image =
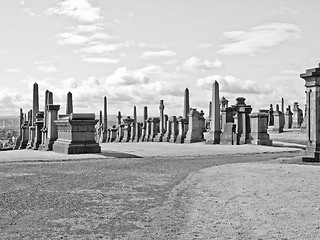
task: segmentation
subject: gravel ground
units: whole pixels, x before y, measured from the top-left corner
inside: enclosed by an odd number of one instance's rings
[[[207,157],[209,156],[122,158],[85,159],[62,161],[49,161],[5,162],[0,162],[0,239],[176,239],[180,236],[192,236],[185,235],[192,218],[189,210],[194,194],[194,188],[190,183],[199,170],[210,167],[216,168],[221,165],[237,163],[265,161],[282,157],[291,157],[302,154],[302,150],[293,152],[285,152],[258,154],[226,155]]]

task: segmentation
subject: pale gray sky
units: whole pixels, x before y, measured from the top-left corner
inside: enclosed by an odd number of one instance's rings
[[[166,113],[170,115],[182,115],[184,89],[188,87],[190,91],[190,106],[207,111],[211,93],[210,88],[213,81],[217,80],[220,85],[220,97],[225,96],[233,105],[237,96],[243,96],[255,109],[268,108],[270,103],[277,104],[284,97],[287,105],[297,100],[303,109],[304,101],[304,81],[298,76],[308,68],[318,67],[319,61],[319,35],[317,25],[320,21],[319,9],[320,3],[315,0],[302,1],[297,0],[283,1],[279,0],[261,1],[252,0],[232,1],[200,0],[74,0],[12,0],[0,2],[0,27],[1,31],[0,44],[0,115],[19,114],[19,107],[26,111],[32,107],[32,83],[38,82],[42,107],[44,92],[48,89],[54,93],[54,102],[61,105],[61,113],[65,111],[66,92],[71,91],[73,95],[75,112],[98,112],[102,108],[104,95],[108,96],[109,114],[115,114],[121,109],[124,115],[132,115],[133,105],[137,106],[138,114],[142,115],[144,105],[148,106],[151,114],[157,114],[160,99],[164,100]]]

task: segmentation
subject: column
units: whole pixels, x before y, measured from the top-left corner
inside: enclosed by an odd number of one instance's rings
[[[219,89],[219,85],[217,81],[215,81],[212,86],[212,113],[210,125],[210,129],[206,143],[209,144],[219,144],[220,142],[220,132],[221,134],[220,125],[220,108]]]

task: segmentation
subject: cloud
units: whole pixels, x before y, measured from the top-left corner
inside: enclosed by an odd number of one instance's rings
[[[299,11],[292,9],[291,9],[287,7],[280,7],[279,9],[273,10],[272,10],[270,14],[273,15],[277,15],[292,14],[299,14]]]
[[[10,68],[6,70],[6,72],[11,73],[17,73],[21,72],[21,70],[16,68]]]
[[[176,53],[174,51],[170,50],[165,50],[161,51],[146,51],[142,54],[141,58],[144,59],[151,59],[159,57],[172,57],[176,55]]]
[[[202,44],[198,44],[197,47],[200,48],[209,48],[213,46],[213,44],[211,43],[200,43]]]
[[[63,87],[69,89],[73,89],[77,88],[78,84],[76,80],[73,78],[69,78],[65,79],[62,81]]]
[[[114,59],[103,57],[94,57],[82,56],[82,60],[85,62],[92,63],[107,63],[114,64],[119,63],[119,59]]]
[[[58,69],[56,67],[52,66],[39,65],[41,66],[37,67],[37,70],[44,72],[58,72]]]
[[[100,43],[96,43],[80,49],[77,51],[81,52],[93,54],[96,53],[101,54],[111,52],[113,52],[123,47],[129,47],[130,45],[130,43],[128,42],[124,43],[110,44]]]
[[[183,64],[182,68],[190,71],[201,70],[211,70],[221,68],[223,67],[223,63],[218,59],[217,59],[213,62],[208,61],[210,60],[203,60],[200,58],[194,56],[189,58],[183,63]]]
[[[246,31],[237,31],[225,32],[222,36],[227,40],[231,42],[229,43],[223,44],[221,49],[217,52],[220,54],[231,55],[238,55],[240,54],[253,56],[257,53],[264,52],[272,47],[289,40],[294,39],[300,38],[301,32],[300,26],[294,24],[286,23],[271,23],[258,26],[251,28]]]
[[[256,81],[250,80],[241,80],[232,76],[228,76],[212,75],[214,76],[210,76],[203,78],[201,78],[197,80],[197,86],[200,88],[210,90],[212,89],[212,85],[214,81],[218,81],[220,87],[220,91],[227,93],[238,94],[257,94],[270,92],[272,91],[270,87],[266,85],[264,86],[260,84],[258,85]]]
[[[55,7],[51,7],[44,12],[49,15],[55,14],[60,15],[71,18],[77,20],[81,22],[91,23],[101,21],[103,18],[100,12],[100,8],[96,7],[93,7],[90,2],[92,1],[84,0],[65,0],[58,3],[57,3]]]
[[[32,18],[39,17],[42,15],[37,14],[30,9],[32,8],[24,8],[20,10],[20,13],[25,14],[29,17]]]

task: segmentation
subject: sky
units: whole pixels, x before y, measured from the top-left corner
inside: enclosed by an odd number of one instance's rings
[[[304,110],[305,98],[304,80],[298,76],[307,69],[318,67],[320,49],[318,27],[320,20],[319,8],[320,2],[316,0],[271,0],[267,1],[247,0],[238,1],[194,0],[26,0],[0,1],[0,115],[19,115],[20,107],[26,112],[32,108],[32,87],[35,82],[39,84],[40,110],[44,108],[44,94],[47,89],[53,92],[55,104],[61,105],[59,113],[65,113],[67,93],[72,91],[74,112],[98,114],[103,108],[103,97],[108,96],[108,114],[116,115],[120,110],[124,116],[133,114],[133,106],[137,106],[138,115],[143,115],[143,107],[148,106],[149,115],[159,115],[159,100],[164,100],[165,114],[179,116],[183,114],[183,99],[185,88],[190,90],[190,106],[204,111],[207,117],[212,83],[218,80],[221,99],[222,95],[229,100],[229,105],[236,104],[235,99],[240,96],[246,98],[246,103],[253,106],[253,111],[260,109],[268,109],[270,104],[281,104],[281,98],[284,98],[286,107],[296,101]]]

